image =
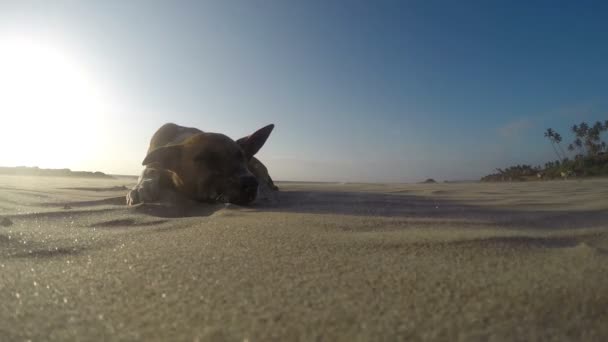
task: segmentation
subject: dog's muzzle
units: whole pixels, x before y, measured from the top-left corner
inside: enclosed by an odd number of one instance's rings
[[[245,176],[240,178],[239,185],[240,186],[239,197],[236,199],[235,204],[248,204],[252,202],[256,199],[258,188],[258,183],[257,179],[253,176]]]

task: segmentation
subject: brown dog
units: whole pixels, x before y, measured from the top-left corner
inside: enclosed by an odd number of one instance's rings
[[[220,202],[240,204],[248,204],[256,199],[258,192],[265,194],[277,190],[265,166],[253,156],[263,147],[275,125],[265,126],[251,135],[235,141],[225,135],[216,133],[206,133],[200,130],[168,123],[159,128],[153,136],[146,156],[142,163],[145,167],[136,185],[126,196],[128,206],[145,202],[154,202],[180,195],[193,200],[208,202]]]

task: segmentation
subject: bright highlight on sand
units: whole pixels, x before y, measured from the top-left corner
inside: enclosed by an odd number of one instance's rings
[[[82,161],[93,158],[98,128],[103,124],[103,116],[107,107],[96,81],[90,74],[84,65],[72,51],[50,41],[31,37],[0,36],[0,114],[2,125],[0,144],[5,147],[0,158],[0,165],[20,165],[62,168],[77,164],[73,161]]]

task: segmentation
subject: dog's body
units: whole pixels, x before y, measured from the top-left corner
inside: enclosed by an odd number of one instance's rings
[[[128,205],[174,199],[179,196],[194,200],[209,202],[229,202],[239,204],[250,204],[259,194],[267,199],[273,191],[278,190],[264,165],[253,156],[263,146],[275,125],[269,125],[248,136],[235,141],[222,134],[214,133],[206,133],[196,128],[184,127],[170,123],[158,129],[151,139],[147,155],[142,163],[145,167],[136,185],[126,196]]]

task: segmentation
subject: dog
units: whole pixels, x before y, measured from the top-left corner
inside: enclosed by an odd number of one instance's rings
[[[167,123],[158,129],[151,139],[147,154],[142,163],[145,167],[134,188],[126,194],[127,205],[132,205],[184,198],[201,202],[221,202],[242,205],[250,204],[258,197],[258,193],[265,195],[278,190],[264,165],[254,156],[265,143],[274,128],[273,124],[268,125],[247,136],[235,141],[223,134],[204,132],[196,128],[184,127],[171,123]]]

